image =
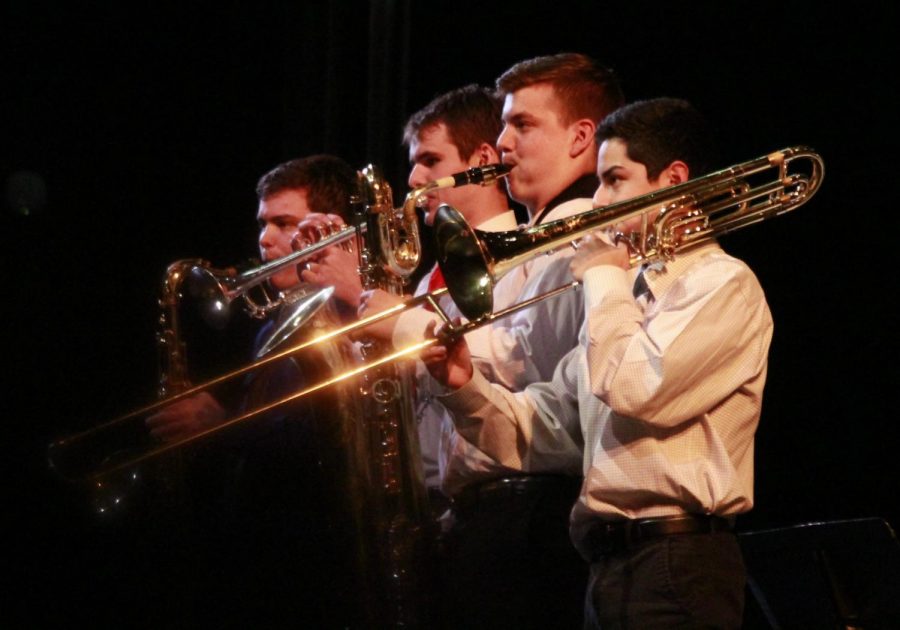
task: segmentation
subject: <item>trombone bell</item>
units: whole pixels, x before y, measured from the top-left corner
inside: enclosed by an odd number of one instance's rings
[[[438,209],[434,222],[433,232],[439,267],[442,271],[452,269],[453,273],[444,276],[445,284],[461,312],[471,321],[493,312],[493,298],[494,280],[491,273],[493,258],[486,248],[484,242],[456,209],[443,203]]]

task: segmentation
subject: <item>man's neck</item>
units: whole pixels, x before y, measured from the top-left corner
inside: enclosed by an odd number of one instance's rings
[[[485,190],[485,195],[480,195],[476,198],[472,208],[467,208],[466,218],[470,225],[477,226],[510,210],[507,196],[499,188],[494,185]]]
[[[529,215],[532,220],[532,224],[540,223],[549,212],[566,202],[578,198],[592,198],[598,186],[598,179],[594,173],[585,173],[573,181],[545,204],[536,214],[529,207]]]

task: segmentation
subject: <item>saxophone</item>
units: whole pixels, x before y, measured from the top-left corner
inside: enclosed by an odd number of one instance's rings
[[[104,518],[132,511],[138,507],[144,510],[153,510],[155,519],[163,518],[172,531],[182,530],[189,517],[189,504],[185,475],[185,454],[181,452],[167,453],[156,461],[126,466],[114,474],[101,476],[91,481],[91,511]],[[205,261],[193,259],[177,260],[169,265],[164,276],[158,301],[160,308],[156,338],[159,368],[158,398],[162,400],[191,387],[186,360],[186,346],[181,337],[179,312],[183,282],[192,268]],[[104,455],[98,455],[93,442],[89,438],[82,444],[76,441],[76,448],[66,454],[68,460],[100,461],[102,465],[131,457],[152,447],[152,439],[144,424],[144,414],[138,414],[117,428],[122,437],[117,448]],[[107,440],[99,439],[101,446]]]
[[[369,532],[380,575],[370,591],[378,618],[386,626],[420,626],[425,623],[429,605],[429,553],[432,534],[414,414],[414,382],[410,364],[391,363],[364,373],[359,379],[370,458],[370,481],[375,492],[370,493],[368,509],[376,518],[372,519]],[[408,277],[418,264],[420,254],[415,199],[409,197],[401,210],[393,208],[391,189],[374,166],[369,165],[360,172],[360,197],[355,205],[358,219],[366,221],[365,237],[360,247],[360,272],[364,289],[378,288],[400,296]],[[364,360],[385,354],[389,349],[384,342],[362,341],[360,350]]]

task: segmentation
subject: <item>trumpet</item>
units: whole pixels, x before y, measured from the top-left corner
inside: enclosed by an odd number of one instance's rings
[[[459,212],[447,205],[439,208],[434,224],[436,258],[454,302],[469,320],[487,319],[493,310],[493,289],[496,281],[512,268],[542,254],[550,254],[563,245],[577,246],[577,240],[591,232],[610,228],[634,217],[641,216],[641,229],[629,235],[615,234],[616,241],[624,241],[629,248],[632,265],[670,259],[680,250],[738,229],[790,211],[807,202],[820,188],[824,174],[824,164],[820,156],[808,147],[798,146],[784,149],[695,179],[622,202],[594,209],[559,220],[523,229],[500,232],[486,232],[471,228]]]
[[[88,430],[52,442],[47,449],[50,468],[66,480],[96,482],[110,474],[131,468],[140,463],[204,439],[211,434],[259,416],[297,399],[416,352],[413,348],[377,360],[296,393],[290,397],[267,404],[178,441],[164,443],[152,439],[144,424],[145,417],[175,402],[214,388],[272,363],[353,333],[383,319],[397,315],[404,310],[428,303],[449,323],[449,318],[440,311],[437,299],[446,293],[446,288],[392,308],[277,351],[275,347],[291,336],[297,325],[281,330],[279,338],[269,340],[257,360],[236,370],[190,387]],[[191,289],[207,303],[208,313],[226,313],[231,303],[288,266],[301,263],[328,247],[346,242],[369,229],[365,223],[343,228],[284,257],[239,274],[232,269],[214,270],[203,260],[192,260],[188,271],[195,286]],[[509,173],[509,166],[496,164],[473,169],[430,182],[409,192],[402,207],[377,217],[377,229],[384,230],[388,239],[380,239],[382,250],[390,249],[384,257],[386,266],[405,279],[418,263],[419,249],[416,209],[420,196],[432,190],[470,184],[488,185]],[[330,287],[314,292],[300,302],[300,306],[312,312],[330,297]],[[382,184],[370,167],[363,175],[376,192]],[[298,307],[290,321],[295,322],[302,308]]]
[[[216,328],[223,328],[228,319],[231,302],[242,297],[249,316],[260,319],[265,318],[284,303],[296,303],[296,312],[312,315],[316,306],[323,302],[321,293],[304,287],[299,292],[272,298],[263,292],[262,303],[252,298],[250,292],[275,274],[292,265],[297,265],[309,260],[331,246],[344,245],[354,239],[358,241],[368,230],[366,222],[320,233],[314,243],[295,239],[295,251],[283,257],[241,272],[232,268],[220,269],[212,268],[208,262],[198,259],[187,273],[187,284],[193,296],[201,300],[203,319]],[[490,185],[509,173],[511,167],[501,164],[491,164],[474,168],[428,182],[412,190],[407,194],[401,207],[380,212],[377,223],[380,235],[382,257],[394,275],[401,278],[408,278],[418,266],[421,255],[416,209],[424,200],[424,194],[435,190],[466,185]],[[370,186],[378,191],[384,185],[380,177],[369,168],[364,174]],[[303,322],[292,316],[295,328]]]

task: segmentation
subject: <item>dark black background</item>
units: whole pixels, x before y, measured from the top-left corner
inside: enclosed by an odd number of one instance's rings
[[[810,144],[824,156],[827,174],[819,195],[796,212],[725,238],[722,245],[756,269],[776,320],[765,403],[756,446],[756,509],[742,521],[746,530],[813,521],[876,515],[900,524],[895,401],[898,383],[895,301],[895,147],[897,142],[896,13],[889,3],[861,2],[825,8],[814,2],[747,3],[554,2],[426,2],[192,3],[72,3],[13,0],[4,9],[2,176],[35,172],[46,184],[46,203],[32,203],[26,216],[17,199],[7,200],[2,215],[5,288],[4,455],[11,568],[23,598],[55,599],[62,610],[76,605],[55,573],[72,574],[69,552],[85,526],[45,466],[47,441],[100,422],[154,397],[157,375],[154,339],[157,288],[166,264],[181,257],[202,257],[222,266],[256,255],[255,183],[258,176],[282,160],[317,152],[336,153],[358,168],[370,162],[381,166],[399,198],[405,192],[406,158],[399,142],[403,120],[437,94],[471,81],[488,85],[514,61],[561,51],[585,52],[616,68],[629,99],[662,96],[686,97],[708,115],[718,132],[726,164],[738,163],[790,144]],[[207,369],[228,365],[225,352],[206,356]],[[218,345],[247,335],[240,323]],[[85,581],[99,569],[84,566]]]

